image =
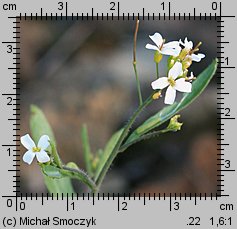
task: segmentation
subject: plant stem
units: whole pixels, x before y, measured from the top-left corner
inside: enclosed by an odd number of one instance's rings
[[[136,50],[137,36],[139,25],[139,21],[137,18],[136,25],[136,26],[134,34],[134,39],[133,54],[133,65],[136,79],[137,91],[138,91],[139,103],[140,107],[143,103],[143,101],[141,92],[140,83],[137,71],[137,68],[136,63],[137,65],[136,56]]]
[[[70,178],[74,178],[79,180],[83,182],[84,183],[89,186],[92,191],[92,192],[96,192],[97,189],[95,183],[93,181],[83,170],[79,169],[72,168],[65,166],[64,165],[60,171],[61,173],[66,175],[70,177]]]
[[[156,75],[158,80],[159,76],[159,66],[158,65],[160,64],[156,63]]]
[[[84,160],[86,165],[86,169],[88,173],[91,177],[93,176],[92,161],[92,155],[89,142],[88,132],[86,124],[83,124],[81,131],[82,144]]]
[[[136,78],[136,82],[138,94],[139,100],[139,105],[141,106],[143,102],[142,96],[141,92],[140,83],[137,72],[136,64],[134,61],[133,65]]]
[[[130,119],[125,127],[123,132],[120,137],[115,146],[109,157],[101,171],[101,172],[98,177],[99,178],[95,181],[96,183],[97,189],[98,191],[100,187],[105,177],[105,176],[118,153],[119,153],[119,149],[123,141],[126,137],[128,134],[129,130],[134,122],[138,116],[143,110],[146,106],[147,106],[153,101],[152,96],[154,95],[151,95],[142,105],[138,107],[138,108],[134,113]]]
[[[143,135],[140,137],[130,142],[124,144],[120,147],[119,152],[119,153],[123,152],[129,147],[134,144],[143,140],[150,139],[150,138],[159,136],[161,134],[166,133],[170,131],[169,129],[163,129],[165,130],[154,131],[147,134]]]
[[[62,162],[57,151],[55,144],[55,142],[51,141],[49,141],[51,147],[52,155],[56,164],[59,168],[62,168]]]

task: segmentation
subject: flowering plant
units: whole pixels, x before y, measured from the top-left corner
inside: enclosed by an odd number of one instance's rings
[[[43,112],[35,105],[31,105],[31,116],[30,121],[31,133],[32,139],[28,133],[21,137],[21,143],[27,150],[23,157],[23,161],[28,164],[32,163],[35,156],[43,174],[46,186],[51,194],[62,193],[68,193],[69,195],[75,192],[71,183],[71,179],[76,179],[87,185],[91,193],[98,193],[109,168],[118,154],[124,152],[127,148],[136,143],[169,132],[175,132],[180,130],[182,125],[178,120],[180,111],[192,103],[202,92],[206,88],[216,71],[217,65],[216,59],[203,71],[196,78],[192,72],[189,73],[189,69],[193,62],[200,62],[206,55],[198,53],[201,42],[193,48],[193,42],[185,38],[184,43],[182,40],[176,41],[166,42],[158,32],[150,37],[154,44],[146,44],[146,48],[154,51],[154,60],[156,67],[156,79],[151,84],[152,93],[145,101],[143,98],[137,70],[136,51],[136,45],[139,21],[137,20],[134,37],[133,64],[136,80],[139,103],[137,108],[123,128],[114,133],[106,145],[104,149],[94,153],[91,152],[88,134],[86,125],[83,125],[81,133],[83,146],[83,151],[86,168],[86,172],[73,162],[65,164],[61,161],[57,148],[56,141],[52,130]],[[161,99],[165,89],[164,104],[169,104],[138,126],[135,130],[131,131],[131,127],[137,119],[140,113],[156,100]],[[167,63],[167,75],[163,77],[159,77],[159,63],[162,61],[163,55],[169,56]],[[181,101],[176,101],[176,91],[184,93]],[[160,125],[169,120],[167,127],[163,129],[159,129]],[[38,142],[37,146],[34,142]]]

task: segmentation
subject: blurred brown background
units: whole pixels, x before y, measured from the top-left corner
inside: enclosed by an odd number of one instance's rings
[[[94,152],[98,149],[103,147],[115,130],[124,125],[138,104],[135,80],[132,63],[133,34],[136,22],[132,20],[126,21],[119,20],[111,21],[71,21],[29,21],[21,21],[21,136],[29,132],[29,104],[36,104],[43,110],[55,133],[60,154],[64,162],[75,161],[80,167],[84,168],[80,135],[80,129],[83,123],[87,123],[89,131],[91,147]],[[216,87],[215,78],[201,96],[188,108],[181,112],[182,130],[176,133],[169,133],[157,138],[137,144],[118,156],[109,172],[100,192],[131,193],[135,192],[168,193],[216,193],[217,146],[216,133]],[[202,40],[201,52],[206,54],[206,58],[200,63],[193,63],[191,69],[197,76],[216,56],[216,24],[214,20],[207,21],[167,20],[140,21],[137,45],[137,54],[138,70],[144,97],[150,94],[152,90],[150,84],[155,78],[155,65],[153,61],[153,52],[145,49],[145,45],[152,42],[147,36],[159,31],[167,41],[178,40],[187,37],[196,43]],[[31,166],[22,163],[21,170],[21,192],[41,193],[46,191],[37,163],[35,160]],[[152,106],[141,115],[133,128],[164,106],[163,99],[153,102]],[[85,191],[84,186],[75,182],[76,191],[81,192]],[[165,57],[160,68],[160,75],[165,75]],[[25,149],[21,147],[23,155]]]

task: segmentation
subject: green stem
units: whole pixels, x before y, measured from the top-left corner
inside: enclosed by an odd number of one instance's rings
[[[166,133],[170,131],[169,129],[163,129],[165,130],[154,131],[147,134],[143,135],[140,137],[130,142],[124,144],[120,147],[119,152],[119,153],[124,152],[127,148],[136,143],[141,142],[139,141],[150,139],[150,138],[159,136],[161,134]]]
[[[119,153],[119,149],[124,139],[125,139],[129,132],[129,130],[134,122],[138,116],[146,106],[147,106],[154,100],[152,99],[153,93],[142,105],[138,107],[138,108],[134,113],[125,127],[123,132],[120,137],[115,146],[109,157],[101,171],[96,181],[95,180],[98,191],[100,187],[105,177],[105,176],[118,153]]]
[[[134,62],[133,65],[136,79],[137,91],[138,91],[139,103],[140,107],[143,103],[142,94],[141,93],[140,82],[138,76],[136,64],[136,62]]]
[[[52,153],[52,155],[54,159],[54,161],[59,168],[62,168],[62,162],[59,156],[54,142],[53,141],[49,141],[52,151],[51,149]]]
[[[159,66],[158,65],[160,64],[156,63],[156,75],[158,80],[159,76]]]
[[[88,132],[86,124],[85,123],[82,127],[81,134],[82,140],[82,144],[84,160],[86,165],[86,169],[89,175],[92,176],[93,176],[92,161],[92,155],[89,142]]]
[[[65,175],[71,178],[74,178],[79,180],[86,184],[88,186],[89,186],[92,191],[92,192],[96,192],[97,190],[95,183],[93,181],[83,170],[79,169],[72,168],[65,166],[63,166],[61,170],[60,168],[60,172]]]

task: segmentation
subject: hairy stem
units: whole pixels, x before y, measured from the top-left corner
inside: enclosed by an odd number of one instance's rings
[[[153,137],[157,137],[161,134],[166,133],[170,131],[169,129],[163,129],[165,130],[154,131],[147,134],[143,135],[140,137],[130,142],[124,144],[120,147],[119,152],[119,153],[124,152],[127,148],[136,143],[140,142],[140,141],[149,139]]]
[[[85,161],[86,169],[88,173],[91,177],[93,176],[92,161],[92,155],[89,142],[88,132],[86,124],[85,123],[82,127],[81,132],[82,144],[84,160]]]
[[[122,143],[128,134],[131,127],[134,122],[138,116],[142,111],[145,107],[146,107],[153,101],[152,96],[154,95],[151,95],[142,105],[138,107],[138,108],[134,113],[128,122],[124,129],[124,130],[116,144],[109,157],[101,171],[96,181],[95,180],[98,191],[100,187],[105,177],[105,176],[118,153],[119,153],[119,149]]]
[[[54,159],[54,161],[59,168],[62,168],[62,162],[59,156],[54,142],[53,141],[49,141],[51,148],[52,155]]]
[[[80,169],[72,168],[65,166],[64,165],[60,171],[61,173],[68,176],[68,177],[77,179],[81,181],[88,186],[89,186],[92,191],[92,192],[96,192],[97,188],[96,189],[96,185],[93,181],[84,171]]]

